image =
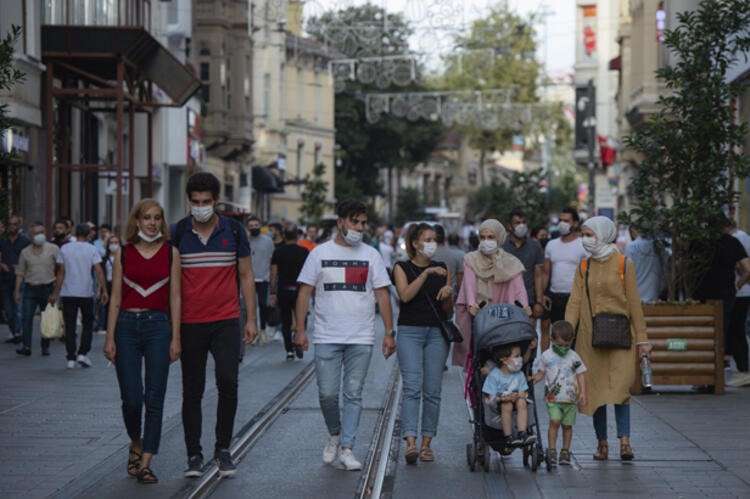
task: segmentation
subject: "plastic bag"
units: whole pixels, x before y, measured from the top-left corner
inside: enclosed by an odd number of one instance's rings
[[[56,304],[48,304],[41,314],[41,334],[43,338],[50,339],[56,339],[64,335],[64,325],[62,311],[58,308]]]

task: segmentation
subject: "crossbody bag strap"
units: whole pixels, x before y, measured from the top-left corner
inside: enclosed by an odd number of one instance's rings
[[[427,300],[433,312],[438,319],[440,321],[444,320],[440,315],[432,301],[425,291],[423,285],[420,289],[420,291],[424,296]],[[414,274],[413,269],[410,268],[409,271],[414,276],[415,280],[419,278],[419,276]],[[410,263],[412,262],[407,262]],[[405,262],[404,265],[405,267]],[[426,284],[426,279],[425,282]]]
[[[591,301],[590,297],[588,280],[589,276],[590,262],[590,258],[586,259],[586,260],[585,281],[585,286],[588,304],[589,306],[590,314],[593,320],[594,315],[593,314]]]

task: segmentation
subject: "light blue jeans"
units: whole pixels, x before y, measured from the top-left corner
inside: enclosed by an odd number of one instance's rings
[[[401,325],[398,329],[397,351],[403,386],[402,417],[403,437],[416,437],[418,433],[418,423],[421,401],[422,409],[421,436],[433,438],[436,434],[440,408],[443,371],[449,348],[438,327],[426,327]]]
[[[373,346],[362,344],[315,344],[315,360],[316,374],[319,392],[319,403],[330,435],[341,435],[340,446],[346,448],[352,448],[356,437],[361,412],[362,390],[372,354]],[[343,392],[343,412],[339,410],[339,391]],[[342,367],[343,369],[343,391],[342,389]]]

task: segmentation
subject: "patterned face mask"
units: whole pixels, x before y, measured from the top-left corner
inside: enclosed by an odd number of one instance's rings
[[[553,351],[554,352],[560,356],[565,356],[570,349],[570,347],[566,347],[555,344],[552,344],[551,347]]]

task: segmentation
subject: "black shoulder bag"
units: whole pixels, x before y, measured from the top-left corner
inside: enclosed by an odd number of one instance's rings
[[[589,290],[588,281],[590,262],[587,262],[585,277],[585,287],[590,311],[592,318],[592,347],[602,349],[630,349],[632,341],[631,331],[629,317],[623,314],[607,313],[603,313],[593,314]],[[623,277],[623,286],[624,284],[624,275]]]
[[[446,341],[450,343],[452,342],[459,343],[463,343],[463,337],[457,325],[450,319],[442,319],[433,302],[422,287],[420,291],[427,300],[435,315],[440,322],[440,331]],[[419,275],[415,276],[415,280],[419,278]],[[415,272],[410,271],[413,276]]]

